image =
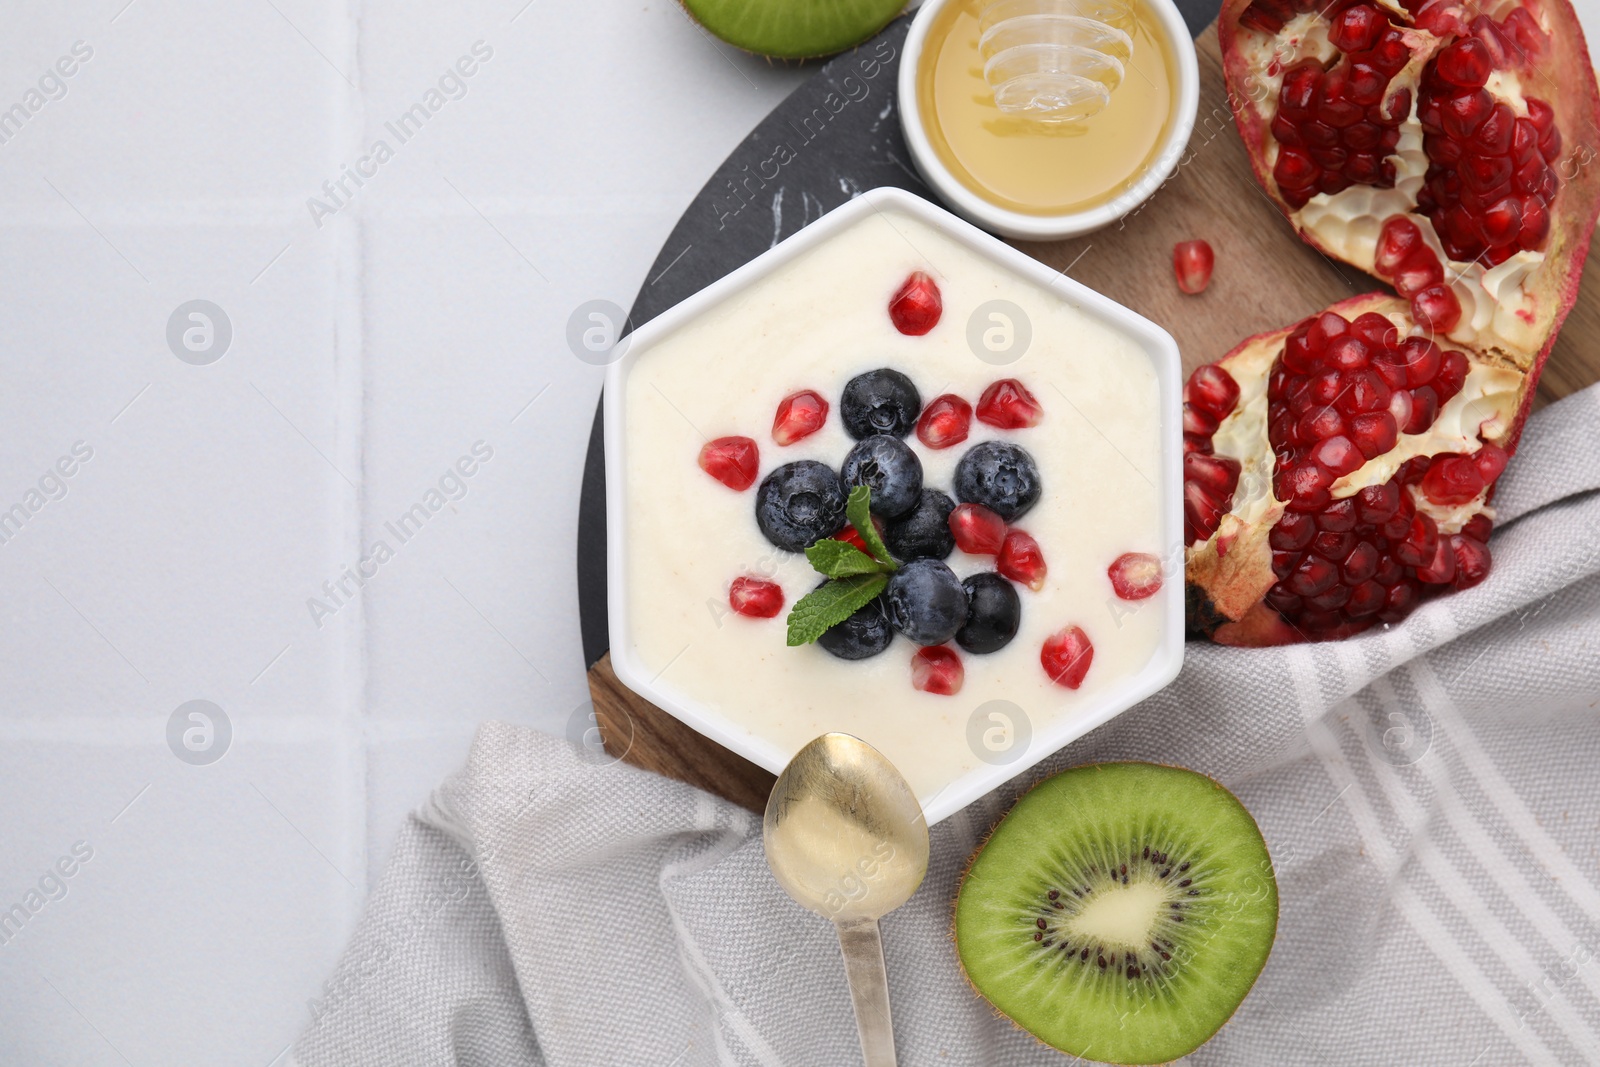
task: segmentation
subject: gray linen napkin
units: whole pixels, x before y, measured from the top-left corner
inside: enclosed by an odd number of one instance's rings
[[[1600,1064],[1600,487],[1600,385],[1539,413],[1501,485],[1492,577],[1475,589],[1429,603],[1401,625],[1336,644],[1255,651],[1193,645],[1175,684],[933,830],[933,860],[923,890],[883,925],[902,1064],[1049,1065],[1067,1062],[996,1017],[962,982],[948,935],[956,879],[971,848],[1021,789],[1047,771],[1094,760],[1137,759],[1181,764],[1213,775],[1235,790],[1260,822],[1279,869],[1282,909],[1277,945],[1255,990],[1219,1036],[1189,1059],[1193,1064]],[[362,921],[291,1057],[302,1067],[415,1064],[686,1067],[713,1064],[837,1067],[861,1061],[832,927],[789,902],[764,868],[758,818],[695,789],[621,765],[594,762],[568,742],[504,723],[483,726],[466,764],[408,824]]]

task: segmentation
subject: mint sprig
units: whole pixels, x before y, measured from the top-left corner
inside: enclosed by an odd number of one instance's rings
[[[888,582],[888,575],[881,573],[855,575],[831,580],[799,600],[787,616],[787,645],[796,646],[812,643],[830,628],[843,622],[882,593]]]
[[[884,573],[890,568],[858,549],[850,543],[831,538],[824,538],[805,550],[805,554],[817,572],[829,578],[842,578],[860,574]]]
[[[787,617],[787,645],[797,646],[814,642],[827,630],[843,622],[882,593],[888,582],[888,575],[899,568],[872,523],[870,511],[870,487],[858,486],[852,489],[847,501],[846,516],[869,551],[863,552],[850,543],[831,538],[821,539],[806,549],[807,557],[817,571],[830,580],[797,601]]]

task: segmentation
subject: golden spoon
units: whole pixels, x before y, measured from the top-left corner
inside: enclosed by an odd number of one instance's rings
[[[925,877],[929,854],[928,830],[921,806],[904,778],[876,749],[849,734],[830,733],[814,739],[798,752],[776,781],[764,812],[763,835],[766,856],[776,880],[796,902],[836,923],[866,1067],[895,1067],[895,1056],[886,973],[878,919],[907,902]]]

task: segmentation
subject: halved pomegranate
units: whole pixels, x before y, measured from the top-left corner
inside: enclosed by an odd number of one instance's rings
[[[1370,293],[1343,302],[1292,327],[1249,339],[1217,363],[1198,368],[1185,390],[1185,506],[1191,627],[1224,643],[1257,645],[1343,637],[1382,622],[1398,622],[1430,595],[1480,582],[1489,570],[1488,537],[1495,515],[1488,499],[1506,460],[1532,376],[1496,353],[1442,346],[1413,323],[1404,299]]]
[[[1366,0],[1226,0],[1218,26],[1231,105],[1259,181],[1308,244],[1392,283],[1400,298],[1373,294],[1352,298],[1287,329],[1248,339],[1217,363],[1199,369],[1184,390],[1185,507],[1191,627],[1227,644],[1266,644],[1334,638],[1403,618],[1430,594],[1474,585],[1488,574],[1493,485],[1514,448],[1552,342],[1574,299],[1600,202],[1600,180],[1591,164],[1600,152],[1600,95],[1581,30],[1568,0],[1503,0],[1493,5],[1453,0],[1403,0],[1391,7]]]
[[[1412,320],[1432,330],[1442,346],[1471,346],[1486,356],[1503,356],[1524,372],[1535,372],[1573,301],[1600,200],[1600,177],[1592,164],[1600,147],[1600,97],[1581,27],[1568,0],[1400,0],[1391,6],[1364,0],[1227,0],[1218,24],[1229,98],[1258,179],[1304,239],[1327,254],[1387,280],[1409,302]]]

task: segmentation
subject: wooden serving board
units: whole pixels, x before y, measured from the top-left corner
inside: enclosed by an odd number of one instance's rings
[[[1201,87],[1197,125],[1186,157],[1172,178],[1136,213],[1111,227],[1079,239],[1053,243],[1018,243],[1018,248],[1162,325],[1177,339],[1186,370],[1219,357],[1248,335],[1284,326],[1330,303],[1382,285],[1362,272],[1331,260],[1301,242],[1256,183],[1226,102],[1215,25],[1197,36]],[[832,60],[759,126],[713,177],[669,239],[631,316],[634,326],[735,268],[861,189],[888,184],[931,195],[913,173],[890,103],[898,57],[908,20],[902,19],[857,53]],[[609,745],[629,763],[691,783],[758,812],[764,807],[774,776],[701,736],[622,686],[612,671],[605,636],[604,475],[598,414],[585,473],[579,535],[580,600],[590,683],[597,719]],[[1542,404],[1600,380],[1600,271],[1591,268],[1541,379],[1536,403]],[[829,94],[848,89],[847,74],[869,87],[867,97],[848,102],[821,134],[799,146],[798,157],[771,183],[758,177],[777,144],[797,141],[795,116],[811,116]],[[1180,293],[1174,281],[1171,257],[1174,243],[1193,238],[1209,240],[1218,260],[1210,287],[1197,297]],[[886,47],[893,55],[870,79],[861,65],[863,55],[883,56]]]

